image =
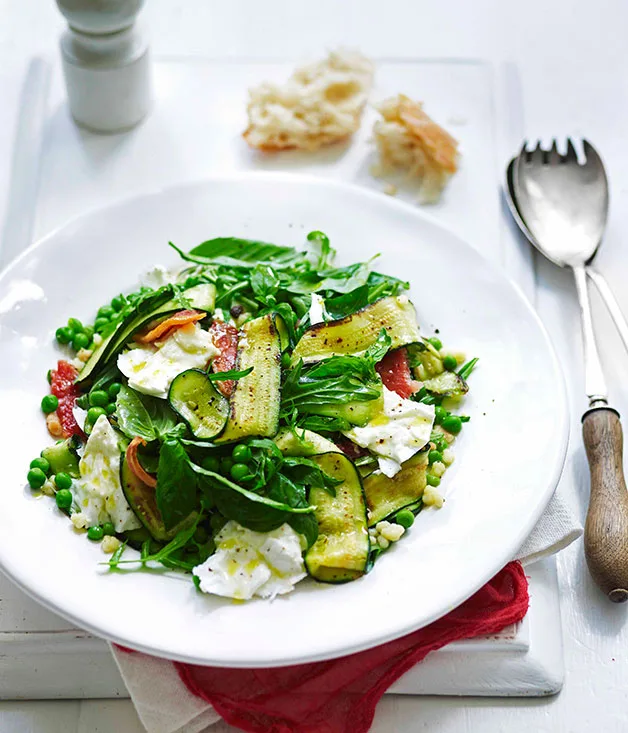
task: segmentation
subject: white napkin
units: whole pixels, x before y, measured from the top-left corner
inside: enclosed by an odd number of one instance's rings
[[[221,719],[212,706],[191,694],[182,682],[173,664],[169,661],[137,653],[129,654],[112,646],[111,650],[140,718],[148,733],[199,733]],[[582,528],[570,504],[568,494],[569,487],[563,482],[556,491],[546,510],[532,532],[515,557],[525,565],[556,553],[565,548],[582,534]]]

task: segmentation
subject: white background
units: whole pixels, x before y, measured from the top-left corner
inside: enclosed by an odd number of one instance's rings
[[[353,45],[372,56],[423,57],[482,57],[498,64],[508,60],[517,63],[523,83],[526,137],[587,136],[599,147],[608,166],[612,187],[612,211],[606,241],[598,262],[628,313],[628,293],[624,284],[628,271],[623,232],[628,230],[628,42],[628,4],[621,0],[583,0],[515,3],[504,0],[385,0],[319,0],[308,4],[294,0],[278,1],[150,0],[142,17],[156,54],[215,56],[299,57],[319,54],[325,46]],[[610,733],[628,731],[627,607],[612,606],[597,593],[586,573],[580,542],[559,557],[566,660],[566,684],[557,698],[534,700],[495,700],[388,697],[381,703],[373,730],[379,733],[428,730],[440,733],[483,731],[578,733],[595,729]],[[63,22],[52,0],[0,0],[0,168],[0,219],[4,211],[16,109],[22,76],[32,53],[54,53]],[[130,702],[0,703],[0,732],[93,733],[135,733],[141,730]],[[560,315],[562,328],[555,331],[557,345],[570,370],[580,374],[573,294],[564,274],[543,270],[540,298]],[[624,379],[628,361],[603,314],[598,312],[603,356],[613,398],[624,414],[628,414],[628,397]],[[563,311],[551,294],[550,288],[561,286],[568,297]],[[582,411],[585,399],[572,395],[573,411]],[[579,474],[585,469],[580,453],[572,469]]]

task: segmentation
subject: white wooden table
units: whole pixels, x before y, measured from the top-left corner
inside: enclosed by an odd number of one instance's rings
[[[622,0],[529,2],[524,6],[501,0],[451,0],[446,3],[428,3],[421,0],[324,0],[306,4],[293,0],[215,2],[211,0],[151,0],[142,18],[149,27],[153,48],[158,54],[270,57],[319,53],[324,46],[354,45],[375,56],[485,57],[494,62],[515,61],[522,76],[528,138],[586,134],[600,147],[608,164],[613,191],[609,232],[599,263],[628,312],[628,294],[623,284],[628,271],[628,256],[621,256],[622,227],[628,229],[628,154],[625,150],[625,131],[628,127],[628,48],[625,42],[628,7]],[[626,622],[628,608],[609,605],[596,591],[586,573],[580,542],[559,557],[567,677],[563,691],[557,698],[526,700],[386,697],[380,705],[373,730],[379,733],[431,730],[443,733],[482,731],[577,733],[595,728],[611,733],[627,731],[628,661],[623,653],[628,637]],[[21,80],[28,59],[33,53],[55,52],[62,21],[52,0],[30,0],[20,3],[0,0],[0,159],[8,162],[14,131],[14,120]],[[52,702],[0,703],[0,732],[9,733],[32,731],[47,733],[142,731],[129,701]],[[571,373],[580,376],[578,331],[574,293],[565,273],[540,265],[538,299],[562,357]],[[605,365],[615,405],[628,416],[628,400],[623,379],[628,359],[597,301],[596,314]],[[579,445],[572,467],[582,486],[582,511],[587,483],[583,453]],[[0,221],[7,192],[9,165],[0,167]],[[585,400],[574,385],[571,396],[575,425]]]

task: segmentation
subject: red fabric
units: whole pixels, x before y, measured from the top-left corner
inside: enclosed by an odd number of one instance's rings
[[[519,562],[511,562],[488,583],[458,608],[426,627],[399,639],[375,648],[335,660],[273,669],[239,669],[217,668],[175,663],[181,679],[191,692],[211,704],[228,723],[250,733],[365,733],[371,725],[377,703],[388,687],[429,653],[456,640],[499,632],[505,627],[522,619],[526,614],[529,600],[527,579]]]
[[[51,393],[58,398],[58,407],[56,412],[62,427],[63,433],[66,438],[75,434],[81,437],[85,436],[77,423],[74,417],[73,410],[75,402],[80,393],[79,387],[74,383],[78,375],[78,370],[71,364],[63,360],[58,361],[57,369],[51,371]]]
[[[408,356],[406,347],[387,352],[385,357],[376,365],[376,369],[381,376],[383,384],[390,390],[396,392],[401,398],[408,398],[420,389],[420,383],[414,380],[409,366]]]

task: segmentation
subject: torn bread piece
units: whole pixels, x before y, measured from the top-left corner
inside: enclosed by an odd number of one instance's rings
[[[420,181],[419,197],[422,203],[433,203],[437,201],[449,179],[458,169],[459,154],[457,141],[424,112],[422,103],[414,101],[404,95],[400,94],[395,97],[388,98],[375,107],[383,117],[375,122],[373,131],[380,158],[380,165],[375,175],[384,175],[388,168],[406,169],[409,177]]]
[[[327,145],[346,140],[359,128],[360,120],[373,80],[374,66],[368,59],[359,53],[346,50],[340,50],[331,53],[322,61],[297,68],[283,85],[266,83],[249,90],[249,101],[247,107],[249,124],[243,136],[251,147],[267,151],[291,149],[315,150]]]

